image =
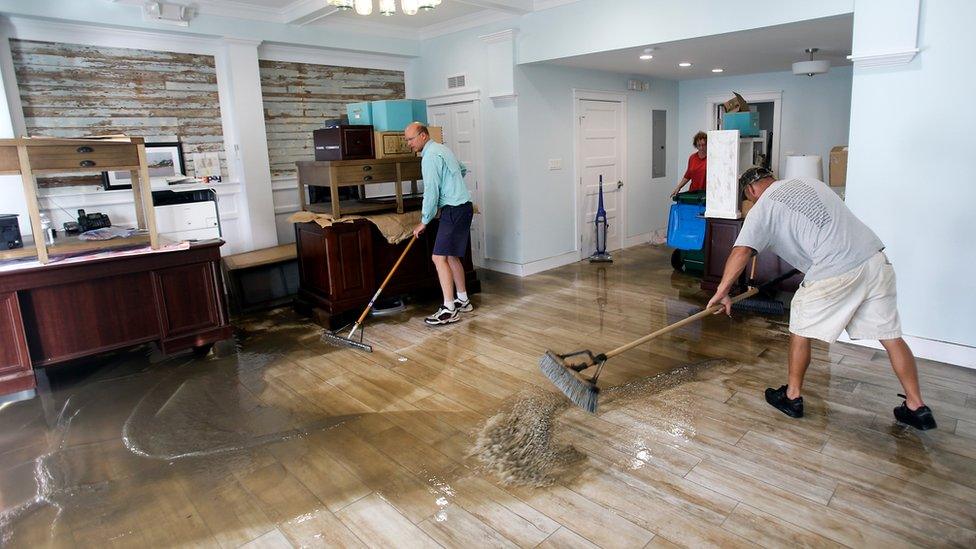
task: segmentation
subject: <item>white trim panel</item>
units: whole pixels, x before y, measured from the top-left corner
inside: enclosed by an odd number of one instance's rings
[[[976,348],[947,342],[906,335],[902,337],[910,347],[916,357],[950,364],[972,369],[976,369]],[[854,345],[882,350],[884,349],[877,340],[851,340],[845,331],[838,339],[839,342],[849,343]]]

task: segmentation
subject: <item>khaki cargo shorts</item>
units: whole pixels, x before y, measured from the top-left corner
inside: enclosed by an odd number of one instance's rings
[[[884,253],[878,252],[863,264],[839,276],[803,283],[795,294],[791,304],[789,331],[797,335],[833,343],[846,328],[851,339],[867,339],[880,340],[893,339],[903,336],[896,304],[896,282],[894,270]]]

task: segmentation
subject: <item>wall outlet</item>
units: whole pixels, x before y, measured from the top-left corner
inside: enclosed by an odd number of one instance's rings
[[[553,171],[562,169],[562,159],[548,159],[548,170]]]

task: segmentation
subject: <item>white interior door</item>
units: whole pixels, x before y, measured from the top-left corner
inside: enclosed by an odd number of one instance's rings
[[[603,179],[603,199],[608,222],[607,237],[607,250],[611,251],[622,248],[622,215],[623,207],[622,150],[623,142],[621,102],[578,99],[577,112],[579,116],[578,151],[579,157],[577,161],[580,193],[578,204],[581,258],[589,257],[596,250],[594,222],[598,206],[600,175]]]
[[[430,125],[442,127],[444,143],[467,168],[465,182],[472,197],[472,201],[480,210],[484,208],[481,189],[482,175],[482,167],[480,162],[479,119],[478,103],[474,101],[432,106],[428,106],[428,121]],[[481,267],[484,263],[484,243],[483,214],[476,214],[473,219],[471,229],[472,258],[475,265]]]

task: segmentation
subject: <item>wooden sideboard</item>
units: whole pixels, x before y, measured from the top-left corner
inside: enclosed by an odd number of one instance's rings
[[[315,312],[320,322],[333,328],[342,320],[342,315],[351,311],[360,312],[373,295],[408,243],[389,244],[376,227],[364,218],[348,223],[337,223],[325,228],[311,222],[295,224],[300,279],[297,302],[300,308]],[[408,293],[418,294],[441,293],[436,270],[430,258],[439,221],[435,219],[429,225],[419,240],[413,247],[384,291],[385,297]],[[470,249],[462,261],[465,268],[468,294],[480,293],[480,284],[472,263]]]
[[[703,290],[714,292],[721,281],[725,264],[732,250],[735,241],[743,225],[743,219],[731,219],[707,218],[704,248],[705,254],[703,279],[700,286]],[[756,270],[756,280],[760,283],[771,280],[793,269],[791,265],[768,250],[758,254]],[[795,292],[803,278],[803,274],[798,274],[780,283],[778,289],[784,291]],[[740,278],[740,283],[745,284],[749,274],[749,266]]]
[[[48,366],[102,352],[155,341],[165,354],[187,349],[206,350],[216,342],[231,337],[233,328],[229,324],[219,263],[219,248],[224,242],[216,240],[196,243],[184,250],[105,258],[73,263],[56,263],[38,267],[0,273],[0,395],[32,389],[35,385],[32,368]]]

